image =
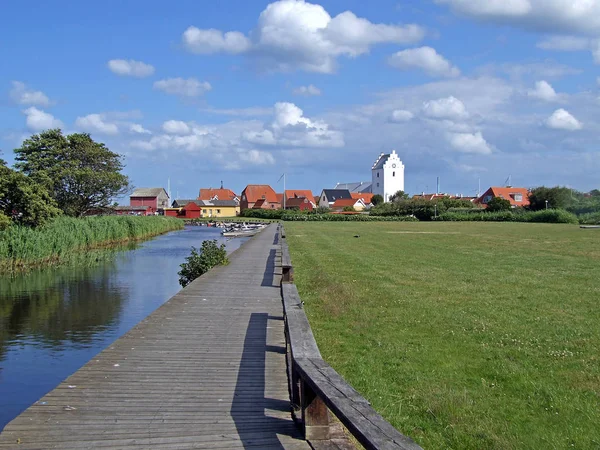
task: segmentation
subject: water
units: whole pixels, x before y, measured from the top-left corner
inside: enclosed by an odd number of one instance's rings
[[[167,234],[133,247],[88,253],[73,265],[57,269],[43,270],[10,279],[0,277],[0,431],[11,420],[73,373],[179,291],[178,274],[179,266],[189,254],[191,246],[200,247],[202,240],[215,239],[225,242],[217,228],[188,227],[184,230]],[[246,238],[227,241],[227,251],[234,251]]]

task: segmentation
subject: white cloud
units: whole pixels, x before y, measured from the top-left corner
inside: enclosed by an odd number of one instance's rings
[[[582,37],[573,36],[554,35],[545,38],[541,41],[537,43],[537,47],[545,50],[568,51],[579,51],[588,49],[590,45],[590,40]]]
[[[12,81],[12,88],[9,94],[12,100],[17,104],[24,105],[49,106],[50,102],[49,98],[41,91],[35,91],[27,87],[25,83],[18,81]]]
[[[138,78],[142,78],[150,76],[155,72],[155,68],[153,66],[140,61],[133,60],[113,59],[107,63],[108,68],[114,73],[121,76],[129,76]]]
[[[572,115],[563,108],[558,109],[547,119],[546,124],[549,128],[563,130],[574,131],[582,129],[582,124]]]
[[[236,31],[225,33],[219,30],[191,27],[186,30],[182,37],[184,45],[189,51],[206,54],[219,52],[234,53],[245,53],[252,57],[262,68],[275,71],[285,71],[302,70],[310,72],[331,73],[335,72],[338,56],[355,57],[369,52],[372,46],[382,43],[409,44],[421,40],[425,34],[423,28],[413,24],[401,25],[374,24],[366,19],[358,17],[350,11],[346,11],[332,18],[322,6],[301,0],[282,0],[269,4],[260,14],[256,27],[248,36]]]
[[[437,119],[459,120],[467,118],[469,115],[463,102],[451,95],[450,97],[437,99],[424,102],[422,108],[423,112],[427,117]]]
[[[439,77],[456,77],[460,75],[460,70],[454,66],[434,49],[430,47],[425,46],[419,48],[409,49],[397,52],[388,58],[388,63],[394,67],[403,70],[408,70],[417,68],[422,70],[430,76]]]
[[[600,64],[600,39],[599,39],[592,43],[591,49],[593,58],[595,64]]]
[[[600,86],[600,76],[596,78],[596,83],[597,81],[598,86]]]
[[[527,30],[539,31],[560,32],[574,34],[600,35],[600,2],[596,0],[487,0],[483,1],[467,0],[435,0],[439,3],[448,4],[456,12],[479,20],[511,25],[520,27]]]
[[[535,89],[529,90],[528,92],[528,96],[536,98],[540,100],[551,102],[559,100],[559,96],[554,89],[549,83],[544,80],[535,83]]]
[[[191,25],[183,34],[183,42],[186,48],[190,51],[197,54],[209,54],[221,52],[235,54],[247,51],[250,47],[250,40],[240,32],[230,32],[224,33],[215,29],[207,29],[203,30]]]
[[[41,131],[49,129],[58,128],[63,128],[63,123],[52,115],[32,106],[23,111],[24,114],[26,114],[26,124],[29,129],[35,131]]]
[[[243,138],[247,141],[254,144],[261,145],[275,145],[277,142],[273,134],[273,132],[267,129],[268,130],[254,131],[247,131],[242,134]]]
[[[275,163],[275,159],[269,152],[261,151],[254,149],[239,153],[239,157],[242,162],[249,163],[253,165],[271,165]]]
[[[492,150],[486,141],[483,137],[481,132],[477,132],[475,133],[449,133],[448,138],[450,145],[456,150],[463,153],[483,154],[484,155],[491,154]]]
[[[152,134],[149,130],[145,129],[141,124],[133,123],[129,125],[129,131],[133,133],[140,134]]]
[[[177,120],[168,120],[163,123],[162,128],[165,132],[169,134],[186,135],[191,133],[191,128],[185,122]]]
[[[400,123],[407,122],[414,118],[414,114],[409,111],[405,110],[398,109],[393,111],[389,118],[389,122]]]
[[[108,135],[115,135],[119,133],[118,126],[114,123],[108,122],[105,117],[101,114],[91,114],[81,117],[77,117],[75,124],[77,127],[83,131],[91,133],[96,133]]]
[[[182,79],[184,78],[170,78],[157,81],[153,84],[154,89],[160,90],[168,94],[186,97],[194,97],[199,96],[211,90],[212,86],[207,82],[201,82],[194,78]]]
[[[300,86],[292,90],[294,95],[311,96],[317,96],[321,95],[321,90],[314,86],[314,85],[311,84],[307,86]]]

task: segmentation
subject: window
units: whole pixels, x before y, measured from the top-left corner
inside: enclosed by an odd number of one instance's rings
[[[379,185],[381,184],[377,183],[377,187],[381,186]]]
[[[523,201],[522,194],[518,193],[514,194],[514,200],[517,202],[521,202]]]
[[[206,211],[208,210],[204,209],[203,208],[202,213],[206,214],[208,212]]]
[[[395,171],[394,171],[392,176],[395,177]]]
[[[221,212],[220,208],[219,210],[218,208],[216,211],[217,214],[220,214]]]
[[[381,177],[380,176],[380,174],[378,171],[377,173],[377,178]]]

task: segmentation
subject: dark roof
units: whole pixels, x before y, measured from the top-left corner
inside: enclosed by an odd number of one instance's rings
[[[305,197],[294,197],[286,200],[286,207],[298,207],[305,203],[309,203],[313,201],[312,200]]]
[[[381,169],[387,161],[391,155],[392,154],[381,154],[379,158],[376,162],[372,168],[373,169]]]
[[[348,189],[352,193],[371,193],[372,182],[369,181],[365,182],[340,183],[338,183],[333,189]]]
[[[177,205],[178,207],[182,207],[191,202],[196,202],[198,205],[198,201],[194,199],[177,199],[173,201],[172,205],[178,204]]]
[[[164,188],[138,188],[133,191],[133,192],[130,197],[157,197],[163,193],[167,194]]]
[[[333,202],[339,199],[351,199],[352,197],[348,189],[324,189],[323,192],[327,198],[329,202]]]
[[[236,207],[240,204],[234,200],[213,200],[209,203],[215,206],[221,206],[225,207],[226,206]]]

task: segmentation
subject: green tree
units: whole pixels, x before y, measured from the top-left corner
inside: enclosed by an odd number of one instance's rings
[[[490,212],[507,211],[511,210],[511,205],[510,201],[501,197],[493,197],[487,204],[486,210]]]
[[[0,164],[0,212],[5,216],[12,219],[16,223],[33,227],[43,225],[55,217],[61,214],[54,200],[44,185],[38,183],[33,179],[11,169],[4,164]]]
[[[376,206],[385,202],[383,196],[376,194],[371,198],[371,202],[373,206]]]
[[[344,212],[354,212],[356,211],[354,207],[352,206],[344,206],[343,209]]]
[[[573,203],[573,194],[572,190],[566,187],[560,187],[558,186],[550,188],[542,186],[533,189],[530,193],[529,198],[530,204],[529,208],[534,211],[544,209],[546,208],[546,200],[547,202],[547,208],[564,209]]]
[[[186,257],[186,262],[180,265],[181,269],[178,273],[180,277],[179,282],[182,287],[185,287],[197,278],[207,272],[212,268],[218,265],[227,265],[229,262],[227,255],[225,244],[218,245],[217,240],[207,240],[202,243],[200,250],[192,247],[190,256]]]
[[[14,165],[17,169],[40,184],[47,186],[58,206],[66,215],[81,216],[92,209],[108,207],[114,197],[125,194],[129,187],[128,177],[122,174],[123,165],[121,156],[111,151],[102,143],[95,142],[89,134],[79,133],[64,136],[59,128],[43,132],[24,141],[21,147],[15,150],[17,163]]]
[[[409,195],[402,190],[399,190],[394,194],[390,196],[389,201],[392,202],[396,201],[405,200],[409,199]]]

